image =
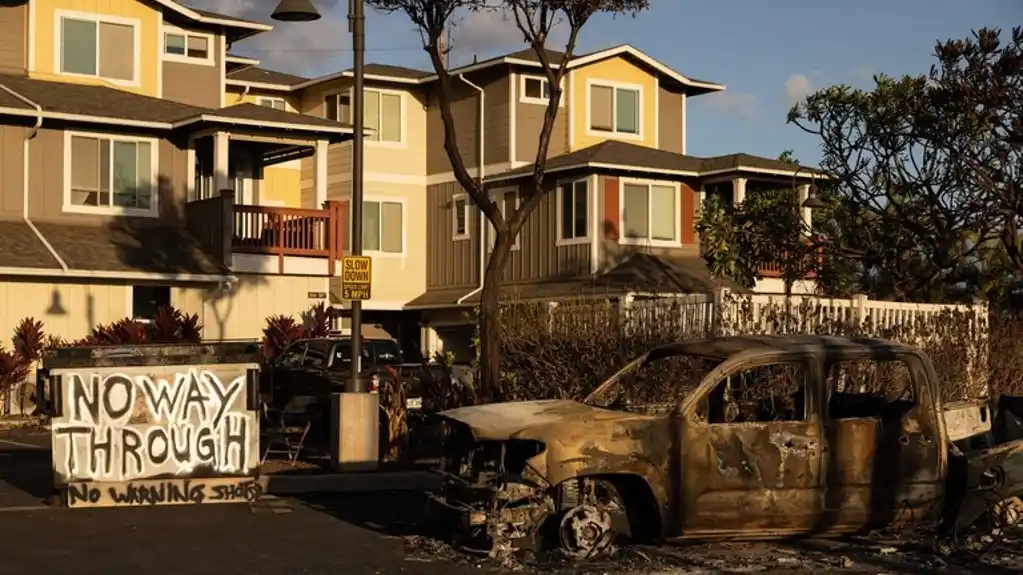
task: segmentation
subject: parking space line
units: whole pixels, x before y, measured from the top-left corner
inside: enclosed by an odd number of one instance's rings
[[[39,444],[32,444],[10,440],[4,439],[0,439],[0,444],[6,444],[21,447],[29,448],[37,450],[43,450],[47,449],[47,446],[37,445]]]

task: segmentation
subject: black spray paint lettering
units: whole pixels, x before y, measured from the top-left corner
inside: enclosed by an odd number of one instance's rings
[[[201,504],[208,501],[226,501],[253,502],[263,494],[262,486],[256,481],[246,480],[231,484],[206,485],[202,482],[194,482],[190,480],[182,480],[137,485],[132,483],[121,486],[102,487],[85,484],[73,484],[68,486],[68,501],[70,506],[83,503],[96,505],[106,496],[114,505],[137,506],[180,503],[189,504]]]
[[[131,377],[121,374],[100,375],[92,374],[87,383],[80,374],[70,374],[67,398],[70,406],[68,423],[54,425],[54,436],[66,440],[68,476],[82,476],[77,471],[83,457],[88,478],[128,479],[156,472],[188,472],[202,465],[211,466],[215,471],[226,473],[247,471],[250,448],[250,414],[244,411],[230,412],[244,386],[244,378],[238,377],[225,387],[213,373],[192,369],[174,376],[173,383],[144,376]],[[141,394],[158,425],[128,423]]]

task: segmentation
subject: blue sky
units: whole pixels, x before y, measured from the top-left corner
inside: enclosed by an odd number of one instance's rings
[[[820,155],[815,138],[784,122],[791,100],[813,90],[839,83],[868,88],[875,72],[895,75],[924,73],[933,62],[932,53],[936,40],[966,37],[972,29],[986,26],[1007,28],[1023,22],[1023,2],[1016,0],[860,0],[855,2],[795,0],[651,0],[651,9],[633,18],[596,17],[582,32],[579,52],[627,42],[686,75],[727,85],[725,93],[690,99],[688,134],[689,154],[705,156],[741,152],[773,157],[790,147],[803,163],[816,163]],[[344,0],[315,0],[325,17],[314,24],[275,24],[276,30],[236,46],[235,50],[262,59],[267,67],[312,76],[351,66],[350,40],[345,19],[347,4]],[[403,15],[369,15],[367,26],[367,61],[430,69],[416,31]],[[466,15],[453,32],[454,62],[466,62],[476,53],[481,59],[523,47],[513,24],[497,15]],[[192,5],[265,20],[277,0],[189,0]],[[551,49],[564,47],[554,40]]]

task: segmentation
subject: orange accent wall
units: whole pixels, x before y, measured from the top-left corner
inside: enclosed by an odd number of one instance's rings
[[[613,240],[617,241],[620,237],[619,231],[620,227],[620,201],[619,178],[611,176],[604,176],[604,194],[603,235],[605,239]]]
[[[691,244],[695,243],[695,193],[691,187],[683,183],[680,187],[681,201],[681,242],[684,244]]]

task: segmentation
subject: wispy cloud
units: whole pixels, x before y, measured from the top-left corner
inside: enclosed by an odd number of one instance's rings
[[[762,117],[761,105],[755,94],[742,92],[724,91],[709,94],[693,100],[694,103],[700,103],[706,110],[723,115],[734,116],[750,122],[759,121]]]
[[[337,0],[316,0],[314,3],[322,17],[317,21],[302,23],[291,23],[271,21],[270,16],[277,4],[278,0],[188,0],[187,4],[194,7],[246,19],[270,23],[275,27],[272,31],[259,34],[239,44],[238,51],[245,52],[262,61],[262,65],[272,69],[298,74],[313,75],[325,72],[325,62],[336,59],[337,54],[346,51],[351,45],[347,24],[347,13]]]
[[[808,76],[797,73],[789,76],[784,85],[783,98],[784,103],[789,107],[793,106],[802,102],[815,91],[815,86]]]

